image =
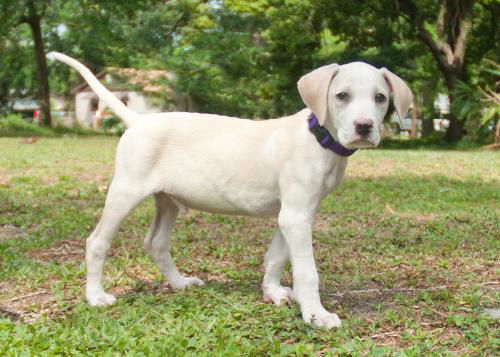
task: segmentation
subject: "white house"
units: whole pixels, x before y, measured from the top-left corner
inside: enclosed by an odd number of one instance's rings
[[[191,99],[186,95],[176,92],[166,82],[174,79],[174,75],[168,71],[162,70],[143,70],[128,68],[122,68],[108,67],[96,76],[109,90],[129,107],[140,114],[167,111],[195,111],[196,109]],[[88,127],[98,127],[100,120],[111,112],[106,109],[106,105],[97,98],[97,97],[85,81],[72,90],[71,93],[75,98],[75,116],[77,121],[81,126]]]

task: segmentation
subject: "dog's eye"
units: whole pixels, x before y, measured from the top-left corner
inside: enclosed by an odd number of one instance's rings
[[[375,96],[375,101],[378,103],[384,103],[386,100],[387,99],[386,96],[380,93]]]
[[[349,94],[345,92],[341,92],[336,95],[337,99],[342,100],[340,101],[345,101],[349,98]]]

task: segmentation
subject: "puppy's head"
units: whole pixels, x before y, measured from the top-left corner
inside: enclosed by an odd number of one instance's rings
[[[343,146],[351,149],[373,147],[379,144],[383,118],[386,114],[389,106],[389,101],[392,96],[397,114],[402,119],[408,110],[412,101],[412,92],[403,80],[385,68],[379,69],[362,62],[356,62],[344,65],[333,64],[321,67],[303,76],[298,83],[298,88],[303,101],[317,117],[320,125],[325,126]]]

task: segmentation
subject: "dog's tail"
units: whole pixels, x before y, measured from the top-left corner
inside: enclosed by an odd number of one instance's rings
[[[56,59],[68,65],[78,71],[98,97],[105,102],[118,117],[125,123],[126,127],[131,127],[137,120],[137,113],[129,108],[107,89],[103,86],[91,71],[85,66],[83,64],[72,58],[63,54],[56,52],[51,52],[46,56],[50,59]]]

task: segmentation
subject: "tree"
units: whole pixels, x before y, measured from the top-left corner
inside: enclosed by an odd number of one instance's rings
[[[42,114],[41,122],[47,126],[51,126],[52,122],[50,108],[50,93],[47,64],[45,55],[41,25],[44,17],[50,4],[50,0],[21,0],[15,1],[4,0],[0,3],[2,12],[0,15],[0,21],[2,21],[4,29],[21,25],[26,23],[30,28],[34,46],[33,51],[37,70],[38,86],[38,91],[37,95]]]
[[[26,25],[30,28],[37,78],[36,94],[41,110],[41,124],[51,126],[49,71],[47,65],[45,47],[61,50],[69,47],[71,53],[78,49],[78,45],[85,46],[84,54],[92,59],[86,62],[91,64],[109,62],[101,60],[108,54],[111,58],[119,58],[115,62],[122,64],[128,62],[127,46],[122,46],[126,41],[127,34],[117,32],[116,29],[121,30],[125,27],[121,24],[130,22],[136,13],[157,3],[164,3],[169,2],[164,0],[132,0],[125,2],[118,0],[74,0],[70,1],[56,0],[0,0],[0,35],[4,39],[9,36],[13,29]],[[66,42],[61,40],[60,30],[69,28],[75,24],[80,24],[68,33]],[[69,72],[66,68],[63,72],[67,76]],[[108,51],[98,51],[105,47]],[[120,54],[118,49],[123,49]],[[116,46],[111,50],[112,45]]]
[[[21,26],[0,37],[0,111],[9,111],[9,105],[12,105],[12,98],[19,98],[30,94],[30,88],[35,87],[36,77],[36,70],[33,64],[32,55],[32,46],[25,40],[31,37],[29,29]]]
[[[469,0],[455,1],[451,0],[441,1],[439,5],[439,10],[437,18],[431,18],[417,7],[416,3],[412,0],[402,0],[400,10],[407,15],[406,19],[416,28],[418,37],[430,50],[438,64],[438,66],[444,77],[446,85],[450,94],[454,94],[458,81],[466,82],[465,55],[472,27],[473,5],[473,1]],[[463,136],[463,122],[452,112],[450,118],[450,125],[446,136],[448,140],[453,141],[460,140]],[[429,20],[433,20],[436,30],[436,35],[434,35],[427,29],[426,24]]]
[[[496,19],[498,15],[499,8],[494,1],[448,0],[433,1],[425,0],[388,0],[386,1],[360,1],[348,2],[358,6],[359,18],[367,24],[372,24],[368,28],[375,32],[372,37],[385,33],[391,28],[391,24],[385,27],[374,26],[376,22],[366,22],[370,17],[370,13],[375,14],[384,21],[390,21],[394,24],[406,25],[406,29],[401,25],[398,35],[403,39],[420,41],[431,53],[443,78],[452,103],[454,93],[459,82],[470,83],[469,66],[473,63],[480,63],[481,59],[494,47],[491,43],[498,43],[498,34],[496,30]],[[451,141],[457,141],[463,137],[463,129],[464,123],[452,112],[450,116],[450,126],[445,137]],[[468,47],[473,47],[473,51],[468,51]]]
[[[437,70],[452,102],[459,82],[470,83],[472,75],[476,75],[479,70],[475,69],[486,55],[494,57],[495,46],[490,45],[498,42],[499,33],[496,29],[496,21],[500,8],[494,1],[450,0],[384,0],[380,1],[364,0],[302,0],[272,0],[226,0],[231,6],[237,5],[240,9],[270,17],[274,8],[278,8],[278,14],[288,14],[286,21],[292,30],[287,32],[294,33],[292,29],[300,29],[312,39],[319,35],[324,37],[326,28],[344,47],[343,51],[330,52],[332,60],[339,61],[360,59],[378,66],[386,66],[396,71],[413,84],[415,88],[421,90],[432,83],[433,88],[440,88],[440,82],[435,80]],[[450,116],[450,126],[445,137],[451,141],[460,140],[463,135],[464,122],[453,111]],[[279,41],[285,55],[289,54],[286,50],[287,40],[296,54],[300,46],[294,48],[295,35]],[[275,34],[279,27],[279,15],[273,18],[267,31],[271,31],[271,39],[276,38]],[[322,49],[317,47],[313,48],[304,45],[302,51],[314,52],[313,57],[319,62]],[[304,32],[304,24],[310,24],[310,29]],[[302,21],[297,23],[296,17]]]
[[[259,45],[262,49],[262,57],[259,64],[267,82],[261,84],[268,86],[275,108],[279,109],[279,114],[289,113],[300,108],[303,104],[297,94],[296,82],[300,76],[322,65],[334,62],[341,64],[355,60],[362,60],[378,67],[388,67],[400,73],[404,78],[412,81],[416,79],[413,63],[415,58],[415,41],[395,41],[399,30],[389,19],[377,17],[370,13],[363,13],[363,18],[358,17],[359,8],[352,1],[310,0],[227,0],[223,2],[227,9],[237,12],[240,16],[250,14],[261,20],[260,26],[254,31],[260,40]],[[385,30],[380,34],[373,30],[374,27]],[[425,71],[424,76],[431,73]]]
[[[356,60],[362,60],[378,67],[388,67],[412,84],[418,105],[426,118],[434,118],[433,93],[447,89],[452,101],[456,97],[457,83],[464,83],[471,88],[492,86],[476,80],[485,74],[481,69],[484,57],[499,62],[493,43],[497,43],[500,32],[496,31],[496,20],[499,8],[493,0],[472,1],[468,0],[227,0],[131,0],[126,2],[117,0],[21,0],[13,1],[1,0],[0,45],[6,44],[0,62],[20,73],[16,78],[0,67],[0,85],[0,103],[12,90],[8,84],[22,88],[33,87],[32,73],[44,73],[43,67],[24,64],[25,58],[14,63],[16,51],[26,51],[27,44],[43,50],[43,44],[37,47],[34,39],[25,41],[29,26],[23,26],[33,13],[39,21],[43,40],[47,49],[61,51],[79,59],[97,73],[106,66],[130,66],[140,68],[163,68],[177,74],[177,86],[195,98],[202,111],[249,117],[273,117],[293,112],[303,106],[295,87],[297,79],[306,72],[330,62],[344,63]],[[50,86],[60,93],[67,93],[70,85],[77,80],[76,74],[68,68],[59,66],[51,73]],[[447,134],[448,139],[457,141],[462,135],[465,121],[477,123],[468,116],[457,116],[456,105],[452,105],[451,127]],[[17,31],[5,31],[15,26]],[[38,53],[36,58],[45,61]]]

